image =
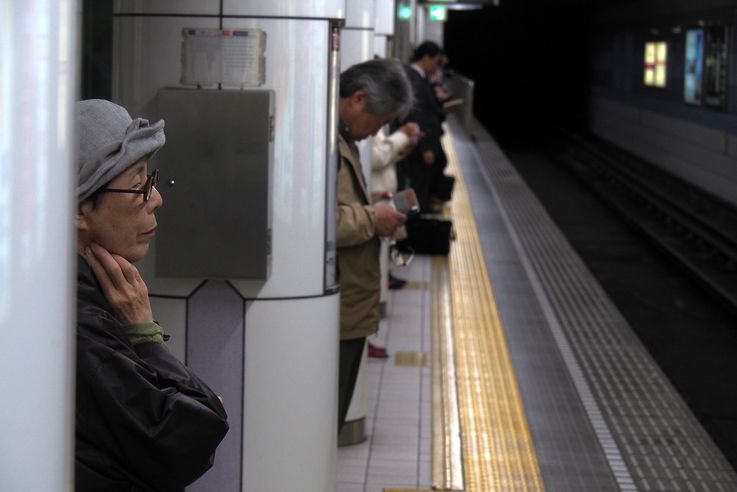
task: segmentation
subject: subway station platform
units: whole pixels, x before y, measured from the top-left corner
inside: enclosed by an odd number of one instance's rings
[[[410,281],[404,289],[391,292],[387,318],[382,321],[378,342],[387,346],[392,358],[368,361],[368,390],[367,441],[338,450],[338,492],[403,492],[411,490],[525,491],[737,491],[737,475],[685,404],[491,137],[475,121],[471,129],[474,139],[451,117],[445,144],[450,162],[448,172],[457,177],[455,196],[445,212],[453,219],[457,237],[447,258],[422,256],[394,274]]]

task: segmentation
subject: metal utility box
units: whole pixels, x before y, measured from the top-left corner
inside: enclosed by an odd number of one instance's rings
[[[156,240],[156,277],[232,278],[264,280],[269,276],[271,264],[272,145],[274,104],[272,91],[250,90],[240,91],[188,89],[161,89],[157,95],[157,113],[165,120],[166,144],[154,158],[154,165],[160,169],[159,189],[165,201],[158,214],[159,224]]]

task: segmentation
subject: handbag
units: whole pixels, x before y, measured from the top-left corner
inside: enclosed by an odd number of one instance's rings
[[[407,221],[406,225],[407,233],[407,238],[397,243],[397,248],[401,251],[413,251],[418,254],[439,255],[448,255],[450,250],[450,243],[455,237],[452,220],[419,216],[414,217]]]
[[[449,201],[451,198],[455,183],[455,177],[443,174],[436,177],[434,184],[434,193],[435,197],[443,201]]]

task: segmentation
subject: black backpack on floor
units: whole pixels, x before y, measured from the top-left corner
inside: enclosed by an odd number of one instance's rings
[[[452,195],[455,183],[455,177],[443,174],[435,179],[431,192],[435,197],[443,201],[449,201],[452,197]]]
[[[450,243],[455,237],[453,229],[452,221],[447,219],[419,216],[410,218],[406,224],[407,234],[407,238],[397,243],[397,248],[401,251],[413,252],[418,254],[441,255],[449,255]]]

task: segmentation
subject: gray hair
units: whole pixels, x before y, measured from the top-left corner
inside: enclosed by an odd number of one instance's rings
[[[411,109],[413,102],[413,95],[412,88],[403,65],[397,59],[380,59],[368,61],[354,65],[343,72],[340,77],[340,98],[349,97],[359,90],[364,90],[367,94],[367,112],[374,114],[382,114],[394,112],[399,112],[399,118],[405,117]]]

